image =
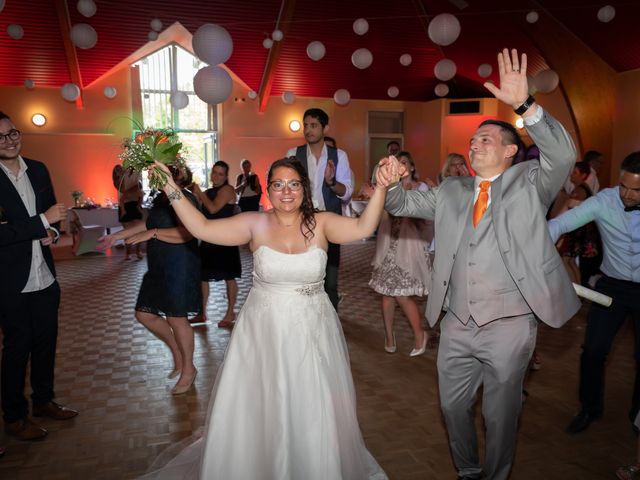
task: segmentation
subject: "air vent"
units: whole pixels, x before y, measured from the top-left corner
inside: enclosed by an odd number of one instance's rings
[[[480,114],[481,112],[481,102],[478,100],[469,100],[467,101],[450,101],[449,104],[448,114],[451,115]]]

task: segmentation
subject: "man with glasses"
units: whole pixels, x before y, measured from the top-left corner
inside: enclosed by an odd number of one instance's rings
[[[0,272],[0,327],[3,333],[2,367],[0,373],[1,400],[6,433],[21,440],[36,440],[46,437],[47,431],[28,419],[28,403],[24,395],[27,364],[31,358],[30,379],[32,390],[32,416],[42,416],[62,420],[75,417],[77,412],[54,402],[54,374],[60,293],[59,286],[55,278],[55,270],[49,245],[58,238],[57,224],[66,217],[66,207],[56,201],[48,170],[43,163],[24,158],[20,154],[22,145],[20,132],[5,113],[0,112]]]

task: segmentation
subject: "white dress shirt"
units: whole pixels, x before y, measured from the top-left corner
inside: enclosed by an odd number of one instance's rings
[[[55,279],[48,267],[44,258],[41,244],[39,239],[32,240],[32,257],[29,276],[26,284],[21,293],[33,292],[42,290],[54,283]],[[28,176],[26,172],[28,167],[21,156],[18,157],[20,167],[16,176],[4,164],[0,163],[0,166],[16,189],[24,204],[27,211],[30,216],[36,216],[36,200],[34,191]],[[50,226],[44,214],[39,214],[41,220],[45,229],[49,229]]]

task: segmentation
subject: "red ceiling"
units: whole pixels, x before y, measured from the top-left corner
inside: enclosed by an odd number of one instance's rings
[[[272,96],[290,89],[300,96],[331,97],[338,88],[347,88],[353,98],[385,99],[388,86],[398,86],[402,100],[427,100],[435,98],[433,68],[436,62],[446,57],[455,61],[458,68],[456,77],[448,83],[451,97],[472,97],[486,95],[476,68],[482,63],[495,64],[495,53],[505,46],[514,46],[528,53],[531,74],[548,67],[543,56],[536,48],[529,35],[531,27],[524,19],[528,11],[543,8],[558,21],[558,28],[567,28],[618,72],[640,68],[640,44],[635,37],[635,23],[640,16],[640,1],[606,1],[616,8],[616,19],[606,24],[598,21],[595,15],[604,2],[586,0],[523,0],[466,0],[467,7],[461,10],[455,7],[462,0],[400,0],[392,3],[386,0],[350,1],[327,0],[323,2],[296,0],[291,22],[283,26],[287,33],[283,41],[279,59],[273,71]],[[193,33],[203,23],[218,23],[228,29],[234,41],[234,53],[226,64],[251,88],[258,91],[269,53],[261,44],[275,27],[282,0],[248,0],[234,2],[226,0],[135,1],[95,0],[98,12],[88,20],[77,12],[75,0],[67,0],[71,24],[90,23],[98,32],[98,44],[90,50],[76,49],[83,86],[88,85],[145,44],[152,18],[160,18],[166,27],[177,21]],[[71,81],[55,6],[56,0],[6,0],[6,5],[0,15],[0,86],[22,85],[25,79],[33,79],[38,86],[57,87]],[[445,12],[456,14],[463,31],[455,44],[440,48],[428,39],[424,26],[433,16]],[[367,70],[355,69],[350,60],[353,51],[362,46],[372,51],[375,60]],[[307,44],[314,40],[322,41],[328,50],[325,58],[318,62],[311,61],[305,54]],[[352,30],[352,22],[361,16],[369,21],[369,33],[359,37]],[[5,28],[13,23],[22,25],[26,35],[20,40],[10,39]],[[414,62],[406,68],[397,61],[402,53],[411,53]]]

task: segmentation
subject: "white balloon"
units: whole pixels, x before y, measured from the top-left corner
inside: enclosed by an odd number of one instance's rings
[[[307,47],[306,52],[309,58],[315,61],[319,61],[325,56],[326,52],[325,46],[321,42],[317,41],[311,41]]]
[[[388,88],[387,92],[388,96],[392,98],[396,98],[399,94],[399,91],[398,87],[394,86],[392,86]]]
[[[400,64],[404,66],[409,66],[412,62],[412,56],[409,54],[402,54],[399,59]]]
[[[5,0],[0,0],[0,11],[1,13],[5,5]]]
[[[270,38],[265,38],[263,41],[263,47],[267,49],[268,49],[272,48],[273,44],[273,40]]]
[[[249,94],[247,94],[250,99],[256,99],[257,97],[257,92],[256,92],[252,90],[247,93]]]
[[[210,65],[217,65],[226,62],[231,56],[233,49],[233,42],[231,37],[226,29],[216,24],[203,24],[195,33],[192,40],[192,44],[194,52],[199,59]]]
[[[532,11],[528,13],[527,12],[526,19],[527,22],[532,24],[537,22],[539,18],[539,14],[535,11]]]
[[[18,40],[24,37],[24,30],[22,26],[16,24],[12,24],[7,27],[7,32],[9,36],[13,39]]]
[[[81,49],[89,49],[93,48],[96,44],[98,40],[97,32],[95,30],[90,24],[80,23],[73,26],[70,32],[70,36],[71,40],[75,46]]]
[[[277,41],[281,41],[283,38],[283,33],[281,30],[277,30],[277,29],[273,31],[271,36],[272,40]]]
[[[214,105],[221,103],[228,99],[232,91],[233,83],[231,78],[226,70],[218,66],[208,66],[199,70],[194,77],[193,83],[195,92],[198,97],[206,103]]]
[[[295,101],[296,97],[294,92],[290,91],[284,91],[282,94],[282,99],[283,103],[288,104],[293,104]]]
[[[170,98],[170,102],[173,108],[177,110],[183,109],[187,107],[189,103],[189,97],[185,92],[181,91],[172,91]]]
[[[35,88],[35,83],[34,81],[30,79],[26,79],[24,82],[24,84],[27,89],[31,89]]]
[[[485,78],[489,77],[492,73],[492,66],[489,64],[485,63],[480,65],[477,70],[478,74],[481,78]]]
[[[607,23],[614,19],[616,13],[614,7],[610,5],[606,5],[606,6],[601,7],[598,12],[597,15],[598,20],[604,23]]]
[[[78,99],[81,93],[80,88],[76,85],[72,83],[67,83],[62,86],[60,91],[63,98],[68,101],[72,102]]]
[[[373,60],[373,55],[367,48],[361,48],[354,51],[351,58],[352,64],[359,69],[366,69],[372,64]]]
[[[528,90],[529,95],[535,95],[538,91],[535,84],[535,79],[527,74]]]
[[[438,15],[431,20],[428,27],[428,36],[436,45],[446,46],[452,44],[459,36],[461,29],[460,23],[454,15],[446,13]]]
[[[336,104],[341,105],[345,105],[349,103],[350,99],[350,93],[348,90],[344,89],[339,89],[334,93],[333,97]]]
[[[355,20],[353,24],[353,30],[356,34],[361,35],[363,35],[367,33],[369,29],[369,25],[366,19],[362,18],[358,18],[360,19]]]
[[[160,19],[156,18],[155,18],[151,20],[150,25],[150,26],[153,31],[159,32],[161,31],[163,27],[163,23]]]
[[[436,95],[440,97],[444,97],[445,96],[449,93],[449,88],[446,84],[442,83],[439,83],[435,88],[434,90]]]
[[[96,13],[97,9],[95,4],[93,0],[79,0],[77,3],[77,9],[80,14],[87,18],[92,17]]]
[[[451,79],[455,76],[457,69],[455,64],[452,60],[448,59],[443,59],[436,63],[434,70],[434,74],[436,78],[442,81],[447,81]]]
[[[540,92],[545,93],[549,93],[553,91],[558,86],[559,82],[559,76],[555,71],[550,69],[546,69],[539,72],[534,78],[534,82],[536,89]]]
[[[117,94],[117,91],[115,87],[111,86],[108,86],[104,88],[103,93],[106,98],[111,99],[115,98]]]
[[[159,36],[158,32],[151,30],[148,34],[148,39],[151,41],[155,41],[157,40]]]

